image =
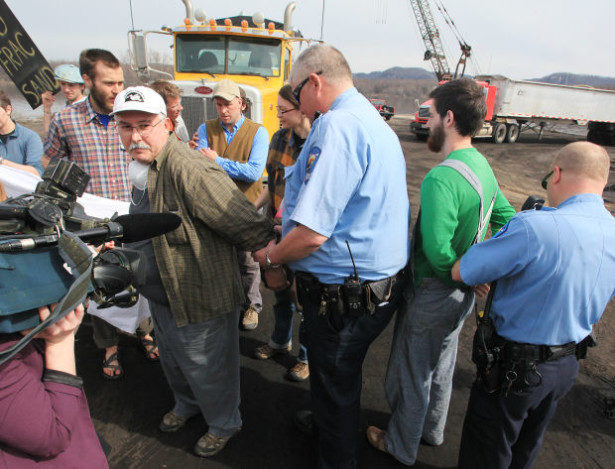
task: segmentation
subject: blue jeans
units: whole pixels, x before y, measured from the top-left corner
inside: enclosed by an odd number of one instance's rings
[[[284,290],[274,292],[276,300],[275,304],[273,308],[275,321],[274,328],[269,345],[273,348],[279,349],[284,348],[292,344],[293,316],[296,310],[290,287]],[[298,362],[308,363],[307,349],[304,344],[305,342],[305,326],[302,318],[299,328],[299,349]]]
[[[475,382],[472,388],[463,427],[458,465],[460,469],[473,468],[531,468],[539,453],[545,431],[557,407],[559,400],[565,396],[574,384],[578,371],[578,360],[572,355],[552,361],[543,362],[537,366],[537,371],[542,377],[540,384],[534,387],[529,387],[526,392],[492,395],[486,394],[479,383]]]
[[[304,311],[307,343],[310,355],[310,385],[312,409],[318,437],[319,469],[355,469],[357,462],[355,457],[360,413],[360,398],[362,383],[362,365],[369,346],[387,326],[402,300],[400,284],[395,285],[389,301],[378,306],[373,314],[364,314],[358,318],[345,315],[335,317],[329,314],[319,314],[321,301],[317,298],[300,298]]]
[[[434,445],[442,444],[444,430],[452,388],[452,379],[455,366],[459,334],[465,319],[470,312],[474,303],[474,294],[445,284],[434,278],[426,278],[417,290],[413,300],[398,314],[385,385],[386,395],[392,411],[385,439],[386,450],[403,464],[411,465],[415,462],[421,438]]]
[[[201,413],[209,426],[209,431],[218,436],[232,436],[242,424],[239,408],[240,400],[240,368],[238,328],[239,308],[234,308],[228,314],[198,323],[177,327],[169,307],[150,301],[150,308],[160,354],[160,361],[175,400],[174,412],[183,417],[190,417]]]

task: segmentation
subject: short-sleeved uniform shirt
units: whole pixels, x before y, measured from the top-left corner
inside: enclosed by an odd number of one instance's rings
[[[561,345],[571,342],[579,342],[591,332],[592,325],[598,321],[615,292],[615,219],[606,209],[601,198],[595,194],[578,194],[566,200],[557,207],[519,213],[491,239],[472,247],[461,260],[460,270],[463,281],[471,285],[498,280],[492,307],[492,315],[497,332],[503,337],[517,342],[548,345]]]
[[[287,167],[285,173],[286,180],[283,215],[283,236],[299,224],[329,238],[315,252],[300,260],[290,263],[292,270],[310,272],[325,284],[339,284],[353,272],[346,241],[350,244],[359,276],[363,280],[379,280],[395,274],[407,264],[409,249],[408,231],[410,212],[406,186],[406,165],[398,138],[366,98],[359,94],[355,88],[350,88],[338,96],[327,113],[316,119],[295,165]]]

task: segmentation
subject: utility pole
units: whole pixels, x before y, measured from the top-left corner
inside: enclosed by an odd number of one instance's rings
[[[325,1],[327,0],[322,0],[322,5],[321,24],[320,39],[322,42],[323,38],[324,21],[325,11]]]

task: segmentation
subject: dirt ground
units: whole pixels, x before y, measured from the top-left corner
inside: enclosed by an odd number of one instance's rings
[[[291,417],[296,410],[307,407],[309,402],[309,383],[289,383],[282,378],[284,370],[293,363],[289,356],[271,361],[258,361],[251,358],[252,348],[267,341],[273,325],[271,308],[273,296],[263,289],[265,303],[259,327],[255,332],[240,332],[242,369],[242,413],[244,424],[242,432],[230,441],[227,448],[212,460],[201,459],[191,454],[193,444],[207,430],[203,418],[192,419],[182,431],[174,434],[163,434],[156,429],[161,417],[172,406],[172,397],[159,365],[147,363],[132,338],[122,337],[121,358],[127,376],[119,382],[108,382],[102,378],[100,367],[101,355],[91,342],[91,329],[87,324],[80,329],[78,347],[78,368],[85,381],[85,387],[96,428],[112,447],[109,457],[110,467],[117,468],[313,468],[315,461],[311,441],[292,428]],[[605,396],[615,397],[615,305],[612,301],[595,330],[600,347],[590,350],[588,359],[583,362],[576,385],[561,403],[547,432],[536,468],[615,468],[615,420],[608,420],[603,414]],[[505,196],[518,210],[529,194],[545,195],[539,184],[555,151],[576,138],[548,133],[540,143],[534,134],[522,135],[516,144],[495,145],[487,142],[477,142],[476,146],[489,159]],[[371,448],[362,435],[367,424],[385,425],[390,415],[382,387],[392,336],[392,323],[372,346],[365,361],[363,381],[362,412],[358,454],[360,468],[403,467],[390,457]],[[461,337],[452,397],[444,443],[441,447],[420,447],[416,468],[455,467],[461,428],[474,371],[470,358],[471,339],[475,323],[471,318],[466,321]],[[398,134],[406,156],[408,187],[413,214],[417,214],[420,183],[427,171],[439,161],[440,157],[427,151],[425,143],[416,141],[409,131],[407,119],[397,118],[390,123]],[[607,192],[608,208],[614,213],[615,194]],[[608,153],[615,159],[615,148],[611,147]],[[615,175],[612,171],[610,184],[614,183]]]

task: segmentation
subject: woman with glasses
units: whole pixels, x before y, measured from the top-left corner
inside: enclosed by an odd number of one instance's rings
[[[285,85],[280,89],[277,104],[277,112],[280,123],[281,129],[272,136],[267,163],[268,182],[267,186],[255,202],[257,209],[268,203],[271,216],[280,224],[285,184],[285,171],[294,165],[301,151],[311,127],[310,121],[299,109],[299,104],[294,96],[290,85]],[[280,354],[288,354],[292,348],[292,335],[293,315],[295,308],[294,294],[290,287],[280,291],[275,291],[276,301],[274,306],[275,324],[269,343],[257,347],[254,351],[255,358],[264,360]],[[307,348],[301,343],[304,331],[301,324],[299,334],[299,353],[296,364],[287,371],[285,378],[294,381],[304,381],[309,375]]]

